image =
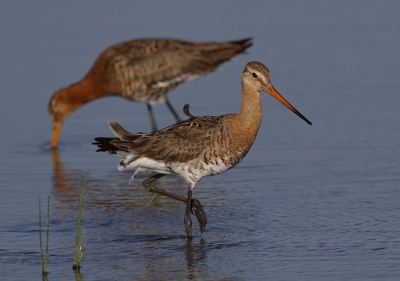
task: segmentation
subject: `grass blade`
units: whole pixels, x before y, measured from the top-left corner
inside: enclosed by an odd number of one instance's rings
[[[42,275],[47,275],[48,271],[47,269],[48,261],[48,255],[49,235],[49,212],[50,200],[50,196],[48,196],[47,216],[46,229],[46,253],[45,257],[43,257],[42,240],[42,230],[41,225],[42,227],[41,214],[41,197],[39,193],[39,232],[40,252],[40,258],[42,271]]]
[[[48,196],[48,200],[47,213],[47,223],[46,228],[47,226],[46,235],[46,259],[45,257],[46,263],[45,263],[46,265],[46,274],[47,272],[48,256],[49,237],[49,212],[50,200],[50,196]]]
[[[43,257],[42,244],[42,237],[41,220],[41,197],[39,193],[39,233],[40,251],[40,259],[42,271],[42,273],[45,273]]]
[[[86,249],[87,243],[83,244],[83,242],[84,230],[81,235],[80,229],[81,219],[82,204],[83,186],[83,182],[84,178],[82,175],[81,179],[80,188],[80,192],[78,202],[78,216],[77,220],[76,239],[75,246],[74,263],[72,267],[75,271],[80,269],[80,263],[83,257],[84,253]]]

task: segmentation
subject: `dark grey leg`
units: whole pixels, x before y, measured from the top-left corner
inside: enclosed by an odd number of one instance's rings
[[[168,99],[166,99],[166,103],[169,109],[174,116],[176,120],[176,122],[180,122],[181,120],[180,118],[170,103]]]
[[[143,181],[143,185],[146,191],[152,192],[169,197],[182,202],[186,203],[186,208],[184,220],[186,232],[187,232],[188,238],[192,239],[191,227],[192,223],[190,217],[190,212],[194,213],[199,223],[200,228],[201,232],[204,232],[205,227],[207,223],[207,218],[203,208],[199,200],[190,198],[192,197],[192,190],[188,186],[188,196],[187,198],[156,188],[151,185],[152,182],[166,175],[164,174],[157,174]]]
[[[192,239],[193,237],[191,229],[192,223],[190,216],[191,208],[191,203],[190,205],[192,195],[192,191],[190,188],[188,191],[186,210],[184,218],[184,224],[187,234],[188,239]]]
[[[150,104],[147,104],[147,106],[149,117],[151,122],[152,132],[156,132],[157,130],[157,128],[153,112],[152,113],[152,108]]]
[[[154,181],[166,175],[164,174],[157,174],[143,181],[143,185],[146,191],[152,192],[155,193],[181,201],[185,203],[187,203],[187,199],[178,195],[174,194],[158,188],[153,187],[151,184]]]

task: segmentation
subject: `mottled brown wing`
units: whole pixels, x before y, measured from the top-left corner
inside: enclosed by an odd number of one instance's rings
[[[110,58],[110,64],[114,65],[117,73],[124,74],[118,76],[122,79],[121,83],[138,83],[137,88],[172,88],[182,83],[203,75],[216,69],[219,65],[233,57],[234,55],[242,52],[251,46],[250,39],[221,43],[205,43],[199,44],[186,41],[169,39],[146,39],[142,40],[137,40],[116,45],[110,48],[109,54]],[[112,53],[119,54],[113,57]]]
[[[133,153],[139,156],[143,156],[167,162],[171,161],[184,162],[191,160],[197,157],[205,151],[211,149],[212,143],[219,135],[223,134],[223,128],[220,124],[222,117],[206,116],[201,117],[192,117],[186,120],[161,130],[155,133],[145,134],[133,141],[128,141],[116,140],[112,141],[113,145],[119,148]]]
[[[165,88],[175,86],[203,75],[211,71],[215,70],[217,66],[212,65],[206,57],[201,55],[199,51],[193,50],[186,50],[183,52],[172,50],[165,50],[165,51],[153,54],[145,58],[141,58],[132,60],[126,65],[131,81],[139,81],[150,88]]]

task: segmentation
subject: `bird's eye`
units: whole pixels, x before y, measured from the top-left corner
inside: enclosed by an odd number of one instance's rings
[[[257,78],[257,74],[253,72],[252,75],[254,78]]]

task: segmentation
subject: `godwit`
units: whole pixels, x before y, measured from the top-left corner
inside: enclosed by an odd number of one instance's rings
[[[206,222],[206,217],[199,201],[192,198],[192,190],[201,179],[207,176],[219,174],[233,167],[243,159],[254,142],[261,123],[262,113],[260,91],[264,91],[271,95],[309,124],[313,124],[308,120],[282,97],[271,84],[269,71],[261,62],[249,62],[245,67],[241,76],[242,80],[241,88],[242,92],[241,108],[239,114],[228,114],[220,116],[194,116],[189,113],[189,106],[185,104],[184,111],[189,118],[183,121],[153,133],[141,133],[133,134],[128,132],[115,122],[108,122],[111,130],[117,138],[95,138],[99,150],[123,158],[118,167],[119,170],[136,169],[133,178],[140,171],[148,170],[158,173],[143,182],[144,188],[148,191],[164,195],[182,201],[186,203],[186,210],[184,218],[184,223],[188,238],[192,238],[190,211],[195,211],[200,224],[200,230],[204,229]],[[188,192],[186,198],[170,193],[152,186],[151,183],[167,174],[173,174],[181,177],[186,180]]]
[[[58,91],[53,95],[49,103],[49,113],[52,120],[52,132],[50,146],[53,148],[57,147],[58,139],[63,121],[71,112],[88,102],[104,96],[117,95],[133,101],[146,102],[153,132],[157,131],[151,105],[157,102],[165,102],[177,121],[181,120],[169,102],[166,95],[168,91],[184,83],[204,75],[215,70],[223,63],[229,60],[235,55],[243,52],[252,45],[250,38],[236,41],[196,43],[187,41],[161,38],[135,40],[118,44],[108,48],[101,53],[90,70],[82,80]]]

